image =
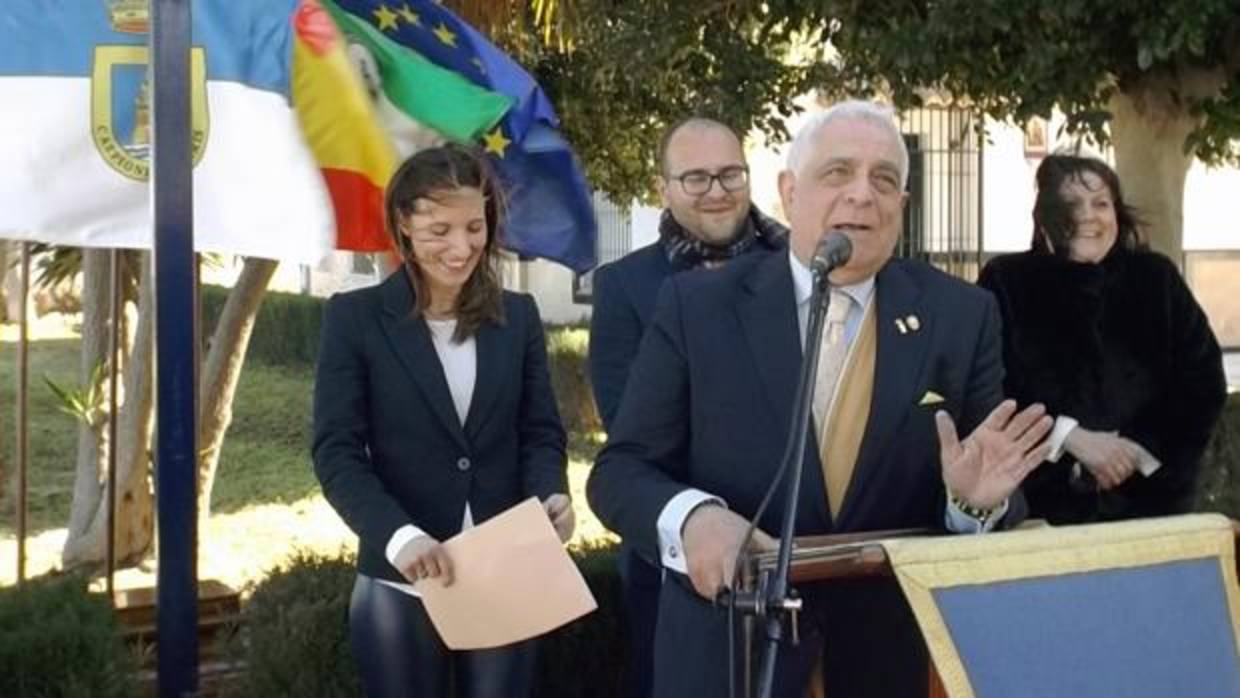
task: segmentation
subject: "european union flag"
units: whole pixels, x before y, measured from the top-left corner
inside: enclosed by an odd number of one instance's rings
[[[595,266],[596,222],[588,186],[568,145],[558,133],[559,120],[546,94],[524,69],[477,31],[442,6],[425,0],[392,3],[375,0],[334,0],[340,8],[374,25],[381,32],[440,66],[453,71],[480,86],[513,98],[514,104],[495,129],[485,135],[483,145],[505,181],[509,197],[506,246],[521,255],[545,257],[562,263],[580,273]]]

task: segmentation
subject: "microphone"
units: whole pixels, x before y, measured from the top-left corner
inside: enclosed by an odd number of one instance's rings
[[[836,268],[845,265],[850,258],[852,251],[852,243],[848,236],[838,229],[832,229],[822,237],[812,257],[810,267],[812,272],[817,275],[824,275]]]

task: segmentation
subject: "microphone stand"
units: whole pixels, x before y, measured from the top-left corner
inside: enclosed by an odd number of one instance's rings
[[[831,267],[818,268],[813,269],[813,286],[805,340],[804,357],[795,396],[794,413],[780,469],[787,479],[785,486],[786,494],[777,563],[773,573],[763,572],[752,590],[733,593],[733,603],[743,614],[753,616],[765,626],[766,643],[759,673],[758,698],[769,698],[772,690],[778,646],[784,638],[784,620],[790,620],[794,645],[797,640],[797,615],[802,607],[802,601],[789,586],[788,581],[804,454],[812,408],[813,385],[819,360],[821,340],[827,308],[830,301],[827,277]]]

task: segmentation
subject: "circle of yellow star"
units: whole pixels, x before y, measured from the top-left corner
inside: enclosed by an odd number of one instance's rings
[[[374,10],[373,14],[377,22],[380,31],[396,30],[398,27],[398,15],[385,5],[381,5],[378,9]]]
[[[441,22],[433,32],[440,41],[447,46],[456,47],[456,34],[449,29],[446,25]]]
[[[413,26],[421,26],[421,23],[419,15],[411,9],[406,2],[398,11],[399,15],[403,18],[406,23]]]
[[[489,153],[493,153],[502,158],[505,154],[506,147],[511,144],[511,140],[505,137],[500,127],[496,128],[484,135],[485,151]]]

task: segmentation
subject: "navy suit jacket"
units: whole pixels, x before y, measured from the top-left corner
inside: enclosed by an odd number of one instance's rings
[[[528,497],[567,492],[565,437],[551,389],[542,324],[532,297],[504,291],[505,324],[485,323],[476,333],[477,369],[476,384],[464,426],[457,415],[442,368],[424,320],[411,316],[414,292],[402,270],[379,285],[333,296],[325,305],[314,397],[314,467],[327,499],[359,538],[359,571],[375,577],[404,581],[385,558],[385,547],[395,531],[410,522],[441,541],[460,531],[467,500],[475,522],[483,521]]]
[[[632,369],[626,394],[587,485],[590,504],[603,522],[654,559],[659,559],[656,518],[671,498],[688,486],[722,497],[731,509],[748,518],[755,512],[778,467],[788,432],[802,353],[789,260],[782,254],[749,256],[718,270],[678,274],[664,284],[654,317]],[[990,294],[918,262],[891,259],[876,276],[877,362],[871,411],[850,486],[837,521],[830,516],[816,443],[811,438],[806,448],[796,527],[797,535],[909,527],[944,528],[945,499],[933,412],[943,408],[952,415],[962,436],[969,433],[1002,399],[1001,328],[995,300]],[[761,529],[778,536],[783,502],[781,488],[760,522]],[[899,333],[895,320],[917,316],[919,330]],[[1009,508],[1008,522],[1023,517],[1024,501],[1017,495]],[[932,406],[918,405],[928,390],[940,394],[945,402]]]
[[[663,244],[656,241],[596,270],[593,279],[593,307],[591,317],[589,353],[589,373],[596,405],[605,430],[609,430],[618,408],[631,365],[636,355],[642,337],[654,311],[658,292],[666,278],[679,270],[672,267]]]

